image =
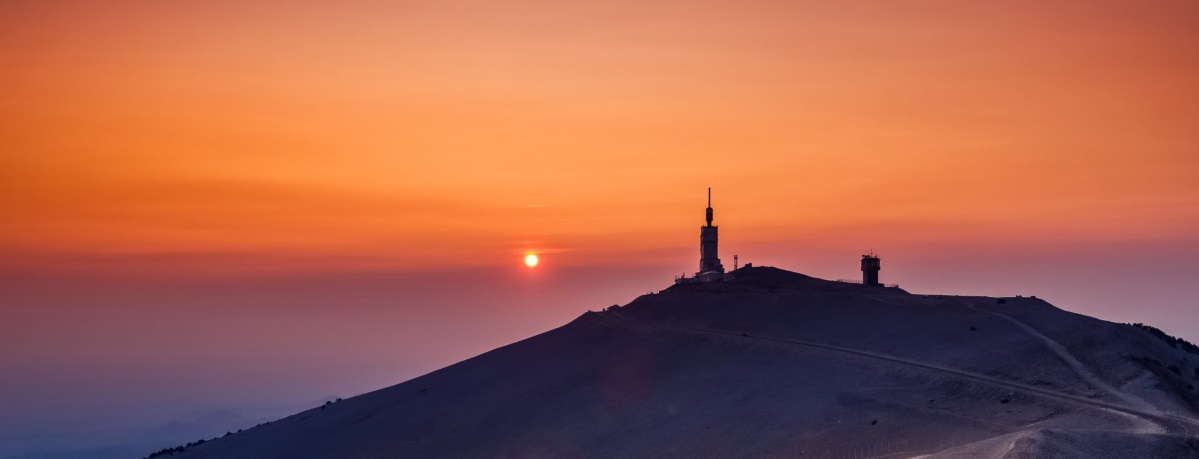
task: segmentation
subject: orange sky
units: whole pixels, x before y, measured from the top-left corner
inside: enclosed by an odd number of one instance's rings
[[[882,279],[917,293],[1039,295],[1066,309],[1114,321],[1149,323],[1199,342],[1194,283],[1199,231],[1199,1],[1127,1],[601,1],[81,1],[0,1],[0,393],[11,395],[0,418],[0,457],[25,451],[96,445],[201,410],[294,406],[326,395],[351,395],[391,384],[557,326],[580,314],[668,286],[672,276],[696,270],[705,188],[712,186],[723,261],[774,265],[825,278],[858,277],[857,256],[871,248],[883,255]],[[522,266],[526,250],[543,253],[536,270]]]
[[[1047,7],[1040,2],[777,2],[748,7],[741,2],[449,2],[404,6],[369,3],[149,2],[6,2],[0,9],[0,175],[0,248],[26,264],[76,255],[236,253],[258,260],[303,258],[310,263],[451,266],[509,263],[523,250],[558,252],[560,262],[585,265],[641,256],[637,261],[670,263],[693,248],[706,185],[716,189],[718,223],[734,224],[745,241],[784,243],[799,240],[854,247],[1003,240],[1005,244],[1129,241],[1195,241],[1199,209],[1199,6],[1193,2],[1085,2]]]

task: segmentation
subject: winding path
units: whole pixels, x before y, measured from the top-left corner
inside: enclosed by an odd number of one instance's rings
[[[1129,406],[1136,407],[1141,410],[1152,412],[1158,411],[1145,401],[1132,396],[1110,385],[1092,372],[1080,361],[1069,352],[1064,346],[1025,323],[1008,315],[975,306],[973,302],[966,302],[967,308],[992,315],[1010,322],[1040,341],[1073,369],[1075,373],[1088,383],[1123,401]]]
[[[1192,419],[1177,415],[1144,410],[1081,397],[1011,381],[1007,381],[972,372],[941,366],[884,354],[810,341],[747,335],[743,333],[712,329],[670,325],[629,318],[610,311],[592,313],[602,317],[655,328],[662,328],[709,334],[733,336],[757,340],[783,343],[821,349],[943,373],[988,384],[1035,394],[1069,403],[1107,410],[1143,420],[1157,425],[1165,433],[1190,436],[1199,431],[1199,420]]]

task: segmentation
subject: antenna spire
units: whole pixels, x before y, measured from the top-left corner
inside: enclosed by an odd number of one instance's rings
[[[708,227],[712,227],[713,215],[713,210],[711,206],[711,189],[709,186],[708,191],[708,206],[706,209],[706,222]]]

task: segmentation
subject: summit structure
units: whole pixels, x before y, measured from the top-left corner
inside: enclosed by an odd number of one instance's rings
[[[706,225],[700,228],[700,258],[699,269],[695,277],[702,279],[709,278],[716,279],[721,278],[725,271],[721,262],[718,256],[718,226],[713,226],[713,209],[711,206],[711,188],[708,188],[708,206],[706,209]]]
[[[861,270],[863,273],[862,285],[879,286],[879,272],[881,269],[881,262],[879,257],[872,251],[862,256],[861,263]]]
[[[712,206],[712,194],[709,186],[705,214],[705,224],[700,227],[700,257],[698,271],[691,275],[684,273],[675,277],[675,284],[682,284],[700,282],[730,281],[734,279],[739,271],[736,261],[737,256],[734,255],[734,271],[727,273],[718,255],[719,245],[718,226],[714,225],[714,210]],[[881,258],[871,250],[867,253],[862,255],[861,261],[862,281],[847,278],[837,279],[839,282],[854,283],[870,286],[898,287],[898,284],[882,284],[879,280],[879,272],[881,268]],[[746,262],[745,267],[749,269],[753,265]]]
[[[700,228],[700,254],[699,269],[692,277],[688,277],[685,273],[681,276],[677,276],[675,280],[676,284],[696,282],[709,282],[725,280],[730,280],[732,275],[726,273],[718,255],[718,227],[713,224],[713,209],[711,205],[711,188],[708,188],[708,206],[705,213],[706,224]]]

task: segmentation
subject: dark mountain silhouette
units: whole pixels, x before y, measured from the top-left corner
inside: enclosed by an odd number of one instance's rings
[[[772,267],[738,269],[727,282],[680,284],[600,312],[589,312],[564,326],[394,386],[313,409],[239,433],[185,448],[183,458],[501,457],[831,457],[1199,457],[1199,356],[1143,327],[1112,323],[1064,311],[1036,298],[999,298],[911,294],[899,289],[825,281]]]

